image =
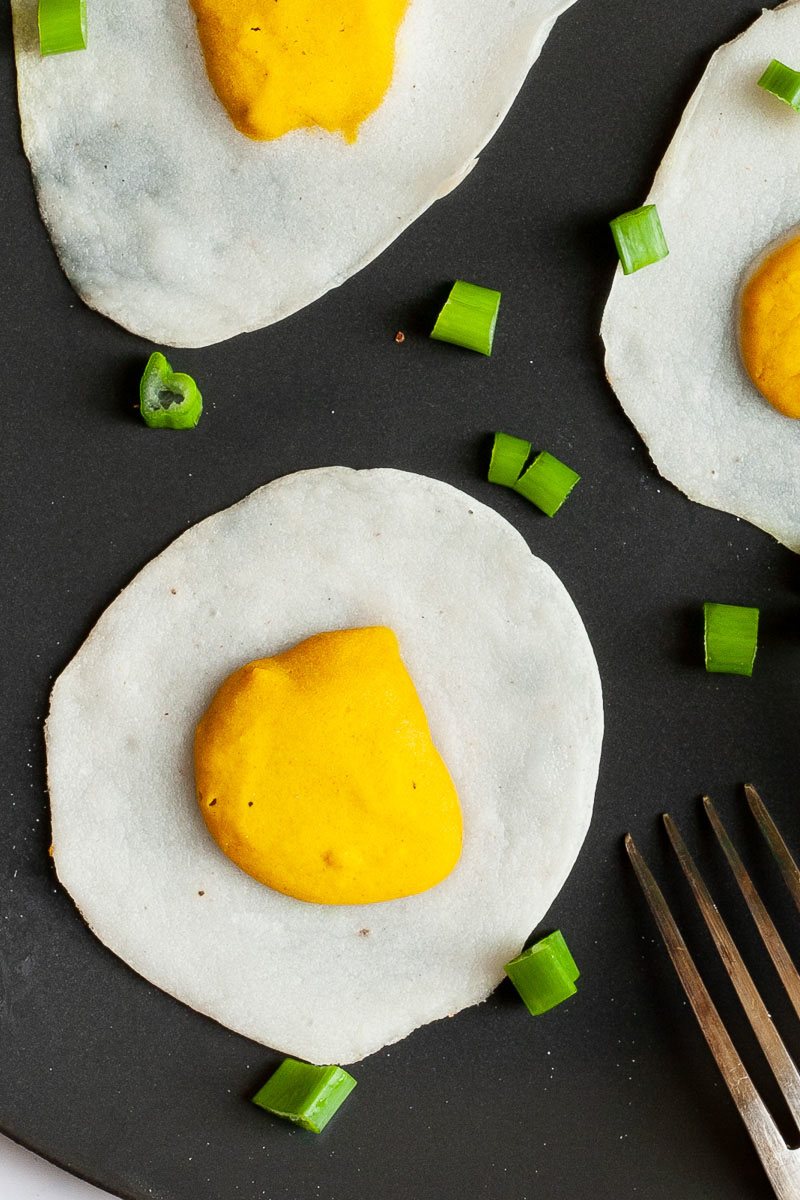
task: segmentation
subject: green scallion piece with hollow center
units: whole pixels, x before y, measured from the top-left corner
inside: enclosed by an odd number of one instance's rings
[[[624,273],[629,274],[665,258],[669,252],[655,204],[650,204],[625,213],[613,219],[610,223],[611,230]]]
[[[505,965],[504,969],[519,993],[531,1014],[538,1015],[556,1006],[576,992],[575,982],[580,973],[561,933],[558,930],[541,940]]]
[[[523,470],[531,451],[531,442],[500,432],[495,432],[488,474],[488,481],[510,487],[515,485]]]
[[[339,1066],[316,1066],[287,1057],[252,1099],[253,1104],[317,1134],[323,1129],[356,1085],[356,1080]]]
[[[500,292],[462,281],[456,281],[440,313],[430,336],[434,339],[449,342],[487,355],[491,355],[495,328],[501,296]]]
[[[512,486],[548,516],[552,517],[562,505],[580,478],[578,474],[546,451],[542,451],[536,457],[530,466]]]
[[[38,11],[38,20],[40,52],[43,56],[85,49],[87,45],[87,27],[86,0],[39,0]]]
[[[714,673],[728,673],[751,676],[753,669],[757,648],[759,608],[706,602],[704,606],[704,642],[706,671]]]
[[[186,374],[174,372],[163,354],[155,351],[149,358],[140,382],[140,412],[147,425],[153,428],[168,428],[179,429],[194,428],[199,421],[203,408],[202,397],[193,378]]]
[[[774,59],[773,59],[758,81],[758,86],[785,102],[796,111],[800,112],[800,73]]]

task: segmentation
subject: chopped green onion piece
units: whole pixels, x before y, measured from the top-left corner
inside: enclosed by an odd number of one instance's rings
[[[462,281],[456,281],[430,335],[434,339],[449,342],[487,355],[491,354],[495,327],[501,296],[500,292]]]
[[[504,969],[519,993],[531,1014],[538,1015],[554,1007],[576,992],[575,982],[580,973],[560,931],[557,930],[520,954],[506,965]]]
[[[149,359],[140,382],[140,409],[142,417],[150,427],[180,429],[196,427],[202,412],[202,397],[192,376],[181,373],[173,373],[170,365],[161,352],[154,352]]]
[[[716,673],[730,673],[751,676],[756,655],[759,614],[759,608],[713,603],[704,603],[704,638],[706,671]]]
[[[650,204],[622,214],[609,222],[624,274],[629,274],[666,257],[669,252],[655,204]]]
[[[800,111],[800,73],[774,59],[773,59],[758,81],[758,86],[790,105],[796,111]]]
[[[547,452],[543,451],[537,455],[530,467],[512,486],[546,514],[551,517],[556,513],[580,478],[578,474]]]
[[[500,432],[495,433],[488,477],[490,482],[513,487],[519,478],[531,451],[531,442]]]
[[[318,1133],[323,1129],[356,1085],[356,1080],[338,1066],[316,1066],[287,1057],[252,1099],[253,1103],[276,1115],[287,1119],[308,1130]]]
[[[40,51],[42,56],[84,49],[87,45],[87,31],[86,0],[39,0],[38,11],[38,20]]]

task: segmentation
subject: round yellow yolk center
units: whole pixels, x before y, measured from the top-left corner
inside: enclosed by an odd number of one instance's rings
[[[764,260],[747,284],[742,294],[741,311],[741,351],[745,366],[755,386],[774,407],[787,416],[800,417],[800,237],[787,243]]]
[[[302,900],[326,904],[355,904],[393,899],[418,893],[440,882],[455,866],[461,851],[462,825],[459,802],[450,776],[432,741],[425,715],[391,629],[376,627],[317,634],[285,653],[246,664],[223,683],[198,725],[195,737],[195,769],[198,800],[206,825],[222,850],[247,873],[276,890]]]
[[[198,33],[211,83],[237,129],[252,139],[276,139],[292,129],[316,126],[354,141],[360,124],[379,106],[392,80],[395,39],[409,0],[190,0],[197,18]]]

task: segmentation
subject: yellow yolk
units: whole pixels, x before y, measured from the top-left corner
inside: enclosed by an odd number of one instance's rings
[[[741,305],[741,351],[744,364],[755,386],[775,408],[789,417],[800,417],[800,237],[787,243],[765,259],[744,288]]]
[[[221,849],[243,870],[274,889],[298,899],[325,904],[355,904],[393,899],[418,893],[436,885],[453,869],[461,853],[462,815],[452,780],[432,741],[423,708],[401,658],[395,634],[383,626],[318,634],[282,654],[252,662],[236,671],[222,685],[198,725],[195,737],[195,768],[198,802],[209,830]]]
[[[388,88],[393,74],[395,39],[409,0],[190,0],[197,19],[198,33],[211,83],[237,129],[252,139],[272,140],[291,130],[315,125],[354,142],[359,125],[379,106]]]

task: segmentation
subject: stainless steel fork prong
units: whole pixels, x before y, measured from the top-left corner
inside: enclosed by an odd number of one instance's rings
[[[777,862],[786,883],[799,911],[800,909],[800,871],[792,855],[755,789],[751,784],[744,784],[744,790],[751,810]]]
[[[682,985],[725,1082],[742,1118],[778,1200],[800,1200],[800,1152],[789,1149],[753,1084],[698,971],[662,894],[629,833],[625,839],[626,850]]]
[[[664,814],[663,819],[671,843],[684,873],[691,887],[699,908],[755,1034],[786,1100],[796,1124],[800,1127],[800,1075],[779,1034],[736,945],[721,915],[686,846],[669,814]]]
[[[772,920],[710,799],[704,796],[703,805],[766,948],[780,977],[796,1013],[800,1019],[800,976]],[[763,804],[751,787],[750,792],[757,798],[762,815],[767,816]],[[768,818],[772,830],[783,845],[774,823]],[[785,851],[791,862],[791,857],[784,844]]]

